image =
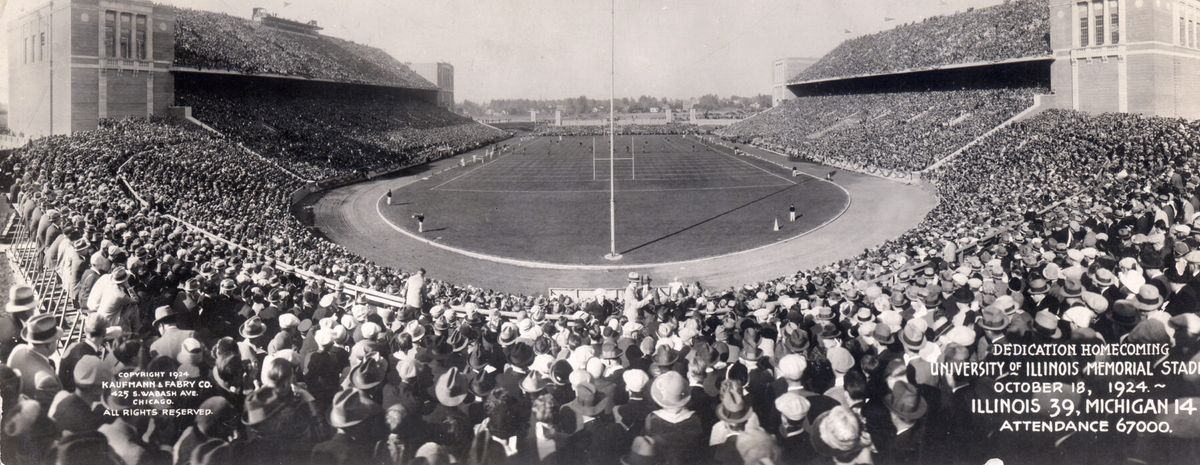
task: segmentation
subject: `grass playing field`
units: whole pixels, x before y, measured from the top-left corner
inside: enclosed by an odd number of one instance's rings
[[[803,175],[792,178],[790,171],[776,165],[710,148],[691,136],[623,136],[616,140],[614,167],[617,209],[616,246],[624,264],[673,262],[722,255],[762,246],[800,235],[838,216],[848,204],[847,194],[836,185]],[[609,147],[607,137],[549,137],[510,142],[516,149],[488,161],[442,172],[394,191],[392,206],[381,204],[379,210],[387,220],[409,232],[453,248],[513,259],[561,264],[609,265],[603,257],[609,250]],[[418,234],[414,213],[425,214],[425,231]],[[794,204],[800,215],[796,222],[788,222],[788,207]],[[780,231],[773,230],[774,221],[779,220]]]

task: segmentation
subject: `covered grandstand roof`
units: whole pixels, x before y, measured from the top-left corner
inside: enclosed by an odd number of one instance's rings
[[[1049,8],[1045,0],[1006,0],[1003,4],[945,16],[936,16],[881,32],[857,37],[843,42],[815,63],[794,77],[791,82],[795,83],[969,65],[975,65],[1046,56],[1050,54]]]
[[[214,12],[177,8],[177,22],[174,67],[226,71],[257,75],[273,75],[362,84],[419,89],[437,89],[434,85],[385,52],[377,48],[327,36],[291,33],[247,19]]]

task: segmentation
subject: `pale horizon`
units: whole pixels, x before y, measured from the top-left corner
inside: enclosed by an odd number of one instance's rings
[[[447,62],[455,67],[455,100],[482,102],[499,99],[558,99],[582,96],[598,99],[609,97],[610,45],[610,1],[505,0],[486,2],[455,0],[424,2],[417,0],[332,2],[315,0],[264,0],[246,3],[235,0],[167,0],[160,3],[249,17],[254,6],[293,20],[316,20],[325,34],[377,47],[404,63]],[[771,92],[771,64],[780,57],[820,57],[844,40],[930,17],[996,4],[1001,0],[752,0],[734,3],[720,0],[616,0],[616,97],[697,98],[706,94],[749,97]],[[8,102],[6,34],[0,38],[0,100]],[[26,5],[45,3],[38,0],[9,0],[4,19]]]

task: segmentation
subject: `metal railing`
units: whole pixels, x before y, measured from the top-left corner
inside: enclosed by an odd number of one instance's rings
[[[8,230],[11,235],[11,244],[7,251],[12,267],[18,275],[18,281],[23,281],[34,289],[37,314],[46,313],[54,316],[58,325],[63,331],[63,336],[58,343],[59,353],[82,338],[83,328],[81,322],[82,312],[70,299],[70,290],[65,287],[57,271],[57,260],[46,267],[45,250],[50,244],[39,244],[34,225],[26,218],[21,218],[15,205],[8,224]]]

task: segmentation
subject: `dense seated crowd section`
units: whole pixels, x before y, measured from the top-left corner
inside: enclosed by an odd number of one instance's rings
[[[1050,17],[1048,3],[1043,0],[1007,0],[1002,4],[945,16],[936,16],[881,32],[857,37],[843,42],[793,79],[799,81],[866,75],[980,62],[991,62],[1050,54]]]
[[[55,270],[85,313],[85,337],[52,363],[47,360],[61,334],[51,314],[36,314],[32,289],[15,285],[0,322],[0,394],[4,402],[0,457],[4,463],[380,463],[385,464],[684,463],[980,463],[997,456],[1009,463],[1195,463],[1191,417],[1152,414],[1136,417],[1172,423],[1177,434],[1074,433],[1004,434],[991,416],[971,414],[970,400],[997,398],[990,376],[933,374],[930,364],[948,361],[994,361],[996,344],[1148,343],[1170,346],[1167,360],[1188,361],[1200,356],[1200,123],[1125,114],[1094,115],[1052,110],[1007,127],[930,173],[942,202],[913,231],[852,259],[772,281],[712,290],[696,282],[664,295],[633,275],[618,299],[520,296],[434,281],[415,265],[405,272],[377,266],[301,229],[283,205],[296,180],[218,137],[164,123],[132,120],[109,124],[99,130],[37,140],[0,165],[18,181],[8,190],[24,223],[34,232],[43,266]],[[204,416],[101,416],[100,411],[132,408],[102,385],[133,370],[184,373],[184,379],[212,382],[200,395],[172,401],[213,411]],[[404,308],[382,307],[287,273],[284,263],[399,296]],[[1164,396],[1184,398],[1200,394],[1193,377],[1155,376]],[[238,244],[236,248],[174,223],[165,214],[180,216]],[[1071,384],[1114,380],[1081,373],[1053,378]],[[121,185],[122,178],[149,203],[142,205]]]
[[[271,74],[355,83],[372,84],[412,88],[433,89],[434,85],[388,54],[375,48],[331,37],[292,33],[266,26],[258,22],[225,14],[181,8],[176,8],[175,66],[205,70],[233,71],[248,74]]]
[[[718,135],[731,140],[770,148],[793,157],[825,163],[848,164],[859,167],[898,171],[917,171],[950,154],[1033,104],[1033,95],[1046,90],[1037,88],[1004,88],[1000,89],[860,94],[798,97],[770,110],[717,131]]]
[[[262,155],[276,160],[306,179],[317,180],[364,171],[372,171],[408,165],[417,160],[434,158],[479,147],[506,137],[507,133],[479,123],[413,97],[379,92],[368,94],[352,92],[328,95],[311,93],[275,92],[259,87],[244,88],[190,87],[177,89],[177,104],[191,106],[195,117]]]

